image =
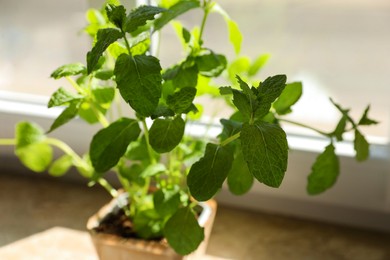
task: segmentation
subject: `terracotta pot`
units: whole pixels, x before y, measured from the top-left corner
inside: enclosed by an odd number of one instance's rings
[[[114,235],[97,232],[93,229],[98,227],[102,219],[113,210],[118,207],[118,200],[113,200],[103,207],[94,215],[88,220],[87,227],[98,255],[101,260],[109,259],[122,260],[128,259],[147,260],[176,260],[183,259],[187,260],[202,259],[201,255],[204,255],[206,250],[214,219],[215,218],[217,205],[215,200],[211,200],[200,204],[203,208],[198,220],[199,224],[204,227],[205,239],[200,245],[197,250],[189,255],[185,256],[178,255],[169,245],[165,239],[158,241],[150,241],[139,239],[125,238]]]

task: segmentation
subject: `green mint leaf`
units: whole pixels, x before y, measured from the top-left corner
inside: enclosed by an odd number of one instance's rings
[[[378,121],[373,120],[368,117],[368,113],[370,108],[370,106],[366,106],[368,107],[365,109],[364,113],[359,121],[358,125],[369,125],[378,124]]]
[[[167,103],[168,107],[172,109],[176,114],[180,114],[183,113],[191,106],[194,99],[196,95],[197,89],[192,87],[184,87],[177,92],[172,95],[168,95],[167,99]]]
[[[291,108],[300,98],[302,94],[302,83],[300,82],[295,82],[293,83],[287,84],[277,100],[273,103],[273,106],[276,112],[280,115],[284,115],[290,112],[291,112]]]
[[[198,56],[195,59],[195,63],[197,64],[200,74],[206,77],[216,77],[220,75],[225,69],[227,65],[227,61],[225,56],[211,52],[211,53]]]
[[[83,64],[79,63],[74,63],[70,64],[64,65],[55,70],[50,76],[55,79],[58,79],[64,77],[76,75],[81,74],[85,74],[86,70],[85,66]]]
[[[256,105],[257,107],[257,102],[254,100],[249,99],[247,95],[246,96],[243,92],[233,89],[232,88],[233,94],[233,103],[240,112],[245,119],[245,121],[248,121],[252,117],[255,107]]]
[[[58,90],[53,93],[48,103],[48,108],[54,107],[56,106],[60,106],[76,100],[79,100],[84,98],[84,96],[70,92],[65,89],[61,87]]]
[[[334,136],[336,137],[337,141],[342,141],[343,139],[343,135],[345,132],[348,120],[348,117],[345,115],[343,115],[339,121],[334,131],[333,132]]]
[[[163,236],[162,231],[164,222],[158,214],[155,209],[151,208],[146,208],[148,209],[142,209],[137,211],[134,218],[133,219],[133,228],[137,235],[141,238],[145,239],[149,239],[158,238]]]
[[[95,68],[99,61],[99,59],[107,48],[113,43],[117,41],[119,38],[123,37],[122,33],[118,30],[113,28],[107,28],[103,29],[100,29],[97,34],[97,41],[92,49],[92,50],[87,53],[87,71],[89,75]]]
[[[146,167],[142,173],[141,174],[140,173],[141,177],[145,178],[154,176],[158,174],[166,171],[167,169],[164,164],[158,163],[154,164],[152,164]]]
[[[199,73],[197,66],[189,66],[188,67],[186,63],[184,63],[179,66],[175,66],[175,67],[168,70],[164,73],[164,80],[172,80],[172,83],[175,88],[191,87],[195,87],[197,86],[198,76],[198,71]]]
[[[241,49],[242,40],[243,38],[240,30],[236,22],[231,19],[226,11],[222,9],[220,5],[218,4],[214,4],[213,7],[213,11],[217,12],[222,15],[227,25],[229,34],[229,39],[234,48],[236,54],[239,54]]]
[[[241,131],[242,125],[242,123],[237,121],[231,120],[221,119],[220,122],[223,126],[223,128],[222,132],[219,136],[219,137],[221,140],[222,141],[228,138],[229,137],[234,135]]]
[[[171,109],[165,105],[161,104],[159,104],[155,111],[151,116],[151,117],[153,120],[160,117],[171,117],[175,116],[175,112]]]
[[[117,26],[118,28],[122,29],[123,23],[126,17],[126,11],[124,7],[125,6],[120,5],[118,6],[110,4],[108,4],[105,9],[106,11],[107,16],[110,22],[111,22]]]
[[[180,193],[176,191],[167,191],[160,189],[153,194],[153,197],[154,207],[158,213],[162,216],[169,216],[175,213],[179,207],[180,205]]]
[[[191,34],[186,28],[182,27],[182,37],[185,43],[189,43],[189,42],[191,39]]]
[[[256,112],[255,111],[255,116],[260,119],[268,113],[272,103],[276,100],[275,99],[279,97],[285,88],[287,79],[285,75],[277,75],[272,77],[268,77],[265,81],[261,83],[258,89],[258,93],[259,105]]]
[[[72,156],[66,154],[62,156],[53,162],[48,171],[50,175],[57,177],[59,177],[63,175],[70,169],[73,164],[73,160]]]
[[[153,114],[157,107],[160,97],[161,97],[162,87],[161,67],[158,59],[152,56],[140,55],[132,57],[126,54],[122,54],[117,59],[114,71],[116,78],[117,86],[123,99],[138,113],[143,116],[147,117]]]
[[[230,171],[233,159],[232,152],[226,147],[222,147],[214,144],[208,143],[206,149],[204,156],[200,160],[193,164],[187,177],[188,186],[192,196],[199,201],[205,201],[213,197],[221,187],[226,178],[229,171]]]
[[[137,121],[132,119],[125,118],[121,118],[95,134],[91,142],[90,147],[90,157],[92,164],[94,168],[97,172],[105,172],[107,171],[117,164],[121,157],[124,155],[129,144],[137,139],[141,131]]]
[[[332,143],[325,148],[323,153],[318,156],[315,162],[312,167],[312,171],[308,177],[307,192],[311,195],[315,195],[323,192],[333,186],[336,181],[339,174],[339,162],[338,158],[335,153],[335,148]]]
[[[204,230],[198,223],[192,211],[189,207],[185,207],[177,210],[175,214],[169,219],[165,225],[163,233],[167,240],[170,246],[178,253],[182,255],[186,255],[192,252],[197,249],[200,244],[204,239]]]
[[[253,125],[245,123],[242,128],[240,136],[243,155],[250,171],[259,182],[271,187],[279,187],[284,177],[285,172],[287,168],[288,154],[288,148],[286,135],[282,128],[275,124],[271,124],[263,122],[257,122]]]
[[[100,71],[96,71],[96,73],[94,75],[95,78],[102,80],[108,80],[112,78],[113,76],[113,71],[111,70],[98,70]]]
[[[154,26],[154,30],[157,31],[161,29],[161,28],[180,15],[192,9],[200,7],[200,3],[199,0],[183,0],[185,1],[180,1],[174,5],[169,8],[168,11],[164,12],[160,17],[155,20]]]
[[[43,129],[39,126],[33,123],[27,122],[21,122],[16,125],[15,134],[16,142],[15,153],[23,164],[28,168],[36,172],[42,172],[47,169],[51,162],[53,154],[52,148],[44,142],[46,138]]]
[[[95,101],[96,101],[97,105],[104,106],[102,107],[108,108],[115,96],[115,89],[111,87],[96,87],[91,91]]]
[[[143,167],[139,164],[133,163],[130,167],[126,165],[123,165],[119,164],[118,167],[118,171],[122,178],[126,179],[127,180],[131,183],[132,183],[136,184],[140,186],[144,186],[145,184],[145,178],[143,178],[140,176],[143,170]],[[147,157],[148,155],[146,154],[145,156]]]
[[[148,20],[154,20],[156,15],[165,11],[167,10],[165,9],[153,6],[141,6],[131,11],[129,15],[126,18],[124,26],[124,30],[129,33],[136,31],[138,27],[145,25]]]
[[[62,111],[62,113],[55,119],[50,128],[48,132],[49,133],[53,131],[59,127],[65,124],[75,117],[78,113],[79,112],[80,102],[76,102],[78,101],[70,103],[68,107]]]
[[[250,66],[248,70],[248,75],[251,76],[255,76],[264,66],[268,61],[269,60],[271,55],[269,54],[265,54],[258,56],[258,57]]]
[[[177,117],[173,119],[155,119],[151,127],[149,132],[149,136],[150,144],[155,151],[159,153],[165,153],[170,151],[176,147],[180,142],[184,134],[185,123],[181,117]]]
[[[231,170],[229,172],[227,177],[227,181],[228,187],[231,192],[236,195],[242,195],[248,192],[251,188],[253,184],[254,180],[253,176],[249,170],[246,162],[244,159],[243,153],[240,150],[234,159]]]
[[[235,82],[236,80],[236,75],[240,75],[245,73],[249,70],[251,61],[250,62],[250,58],[245,56],[241,56],[231,62],[228,67],[227,71],[231,82]]]
[[[362,161],[366,160],[369,156],[369,144],[365,138],[361,133],[361,132],[356,129],[355,130],[354,148],[356,152],[356,153],[355,157],[357,161]]]

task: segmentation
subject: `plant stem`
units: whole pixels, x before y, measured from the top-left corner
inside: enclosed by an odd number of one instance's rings
[[[108,126],[109,126],[109,122],[103,114],[102,112],[97,109],[95,105],[91,102],[90,104],[93,111],[101,125],[105,128]]]
[[[204,29],[206,24],[207,18],[209,14],[210,10],[209,5],[209,1],[205,0],[203,4],[204,15],[202,21],[200,30],[199,41],[202,41],[203,33],[204,33]]]
[[[97,181],[100,185],[108,191],[112,197],[116,198],[118,195],[118,194],[117,190],[110,185],[105,179],[101,178],[100,177]]]
[[[84,89],[83,89],[69,76],[64,77],[66,78],[78,93],[82,93],[83,94],[85,93]]]
[[[86,164],[82,158],[76,153],[74,152],[72,148],[70,148],[67,144],[60,140],[53,138],[47,138],[46,141],[46,143],[54,146],[58,148],[64,152],[66,154],[72,157],[76,166],[86,166]],[[89,168],[89,165],[88,166]]]
[[[129,55],[132,56],[131,51],[130,45],[127,39],[126,34],[122,29],[123,38],[125,42],[126,47]]]
[[[308,129],[309,129],[318,133],[324,136],[328,137],[332,137],[332,135],[331,133],[327,133],[318,129],[312,127],[301,123],[285,119],[283,119],[277,118],[277,120],[291,124]]]
[[[16,139],[0,139],[0,145],[16,145]]]
[[[241,136],[240,135],[241,132],[239,132],[235,134],[226,139],[222,142],[221,142],[220,146],[224,146],[237,139]]]
[[[156,160],[154,156],[153,157],[153,152],[149,142],[149,133],[145,119],[142,119],[142,124],[143,126],[145,139],[149,157],[152,165],[156,163]]]

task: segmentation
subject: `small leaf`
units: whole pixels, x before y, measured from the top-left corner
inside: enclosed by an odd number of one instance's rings
[[[60,115],[55,119],[50,128],[48,132],[49,133],[53,131],[59,127],[65,124],[75,117],[78,114],[79,110],[80,103],[78,102],[72,102],[68,107],[64,109]]]
[[[242,124],[243,123],[232,120],[221,119],[220,121],[223,126],[223,128],[222,132],[219,136],[221,140],[222,141],[228,138],[229,137],[234,135],[240,132],[242,127]]]
[[[48,103],[48,108],[59,106],[63,105],[72,101],[78,100],[84,98],[82,95],[72,93],[61,87],[58,90],[53,93]]]
[[[179,209],[165,224],[164,230],[164,234],[168,242],[173,249],[178,253],[182,255],[186,255],[192,252],[197,249],[200,244],[204,239],[204,230],[198,223],[193,213],[189,207]]]
[[[293,83],[287,84],[283,91],[279,97],[273,104],[273,106],[275,110],[279,115],[283,115],[289,113],[291,110],[291,106],[293,106],[300,98],[302,94],[302,83],[300,82],[295,82]]]
[[[198,0],[188,0],[184,1],[180,1],[174,5],[169,8],[168,11],[164,12],[160,17],[155,20],[154,26],[154,30],[157,31],[161,29],[161,28],[180,15],[192,9],[200,7],[200,4]]]
[[[103,107],[107,109],[113,100],[115,96],[115,89],[111,87],[97,87],[93,89],[92,90],[92,94],[97,104],[95,105]]]
[[[214,144],[208,143],[206,149],[204,156],[200,160],[193,164],[187,177],[188,186],[192,196],[199,201],[205,201],[213,197],[221,187],[226,178],[228,173],[231,168],[233,157],[232,152],[226,147],[222,147]]]
[[[201,75],[208,77],[216,77],[220,75],[225,69],[227,65],[227,61],[225,56],[211,52],[211,53],[203,55],[198,56],[194,59],[198,67],[198,69]]]
[[[368,113],[370,108],[370,106],[366,106],[368,107],[365,109],[364,113],[359,121],[358,125],[369,125],[378,124],[378,121],[373,120],[368,117]]]
[[[151,119],[153,119],[153,120],[160,117],[171,117],[175,116],[175,112],[171,109],[165,105],[161,104],[159,104],[154,113],[151,115]]]
[[[246,123],[243,125],[240,136],[243,155],[250,171],[259,182],[271,187],[279,187],[284,177],[285,172],[287,168],[288,154],[288,148],[286,135],[282,128],[275,124],[271,124],[263,122],[256,122],[253,126]]]
[[[197,90],[196,88],[190,87],[186,87],[181,89],[177,92],[172,95],[167,96],[167,104],[176,114],[180,114],[184,112],[191,106],[196,94]]]
[[[103,80],[108,80],[112,78],[113,76],[113,71],[111,70],[98,70],[100,71],[95,71],[97,72],[93,75],[98,79]]]
[[[264,55],[260,55],[251,65],[248,70],[248,75],[251,76],[255,76],[263,67],[268,61],[269,60],[271,55],[269,54],[262,54]]]
[[[342,141],[343,139],[343,135],[345,132],[346,127],[348,119],[349,118],[345,115],[343,115],[339,121],[333,133],[338,141]]]
[[[153,198],[154,206],[157,212],[162,216],[168,216],[173,214],[179,208],[180,204],[180,193],[175,191],[164,191],[160,189],[153,194]]]
[[[72,102],[67,108],[62,111],[62,112],[55,120],[52,124],[48,132],[49,133],[53,131],[59,127],[65,124],[75,117],[78,113],[80,104],[79,102]]]
[[[158,163],[154,164],[152,164],[146,167],[142,173],[141,172],[141,177],[145,178],[154,176],[158,174],[166,171],[167,170],[164,164]]]
[[[73,159],[69,154],[68,156],[67,154],[62,156],[55,161],[53,163],[50,167],[48,171],[50,175],[57,177],[64,175],[70,168],[73,164]]]
[[[55,79],[58,79],[63,77],[76,75],[80,74],[84,74],[86,71],[86,69],[84,65],[80,63],[74,63],[70,64],[64,65],[55,70],[50,76]]]
[[[234,159],[231,170],[229,172],[227,178],[227,182],[229,189],[233,194],[238,195],[242,195],[248,192],[252,186],[254,180],[253,176],[249,170],[247,164],[241,151],[240,151]]]
[[[95,68],[99,61],[99,59],[107,48],[109,46],[120,38],[124,36],[122,34],[119,30],[112,28],[103,28],[105,29],[100,29],[97,34],[97,41],[92,49],[92,50],[87,53],[87,71],[89,75]]]
[[[123,22],[125,20],[126,16],[126,11],[123,5],[118,6],[110,4],[108,4],[105,9],[107,14],[108,19],[119,28],[122,28]]]
[[[325,148],[323,153],[318,156],[315,162],[312,167],[312,171],[308,177],[307,192],[311,195],[315,195],[323,192],[333,186],[337,179],[339,174],[339,163],[338,158],[335,153],[335,148],[332,143]]]
[[[161,67],[158,59],[152,56],[140,55],[132,57],[126,54],[122,54],[118,58],[116,62],[114,73],[116,77],[116,81],[121,95],[125,101],[129,103],[134,110],[141,115],[147,117],[153,114],[158,105],[162,90],[162,78],[160,73]]]
[[[244,73],[248,71],[250,67],[250,60],[248,57],[244,56],[240,56],[235,60],[232,61],[228,67],[228,72],[229,78],[231,82],[235,82],[236,80],[236,75],[239,75]]]
[[[150,144],[155,151],[159,153],[163,153],[168,152],[175,148],[180,142],[184,134],[185,123],[181,117],[177,117],[174,119],[155,119],[149,131]]]
[[[33,123],[27,122],[21,122],[16,125],[15,134],[16,142],[15,153],[23,164],[28,168],[36,172],[43,172],[48,167],[51,162],[53,153],[52,149],[49,145],[44,142],[46,138],[44,134],[43,129],[37,125]]]
[[[97,172],[105,172],[117,164],[121,157],[124,155],[129,144],[137,139],[141,131],[137,121],[132,119],[125,118],[121,118],[95,134],[91,142],[90,147],[90,158],[93,166]]]
[[[255,116],[260,119],[268,113],[272,103],[280,96],[282,92],[285,88],[287,79],[285,75],[277,75],[272,77],[268,77],[265,81],[261,83],[258,90],[259,106],[257,109]]]
[[[361,133],[361,132],[356,129],[355,130],[354,148],[356,152],[356,153],[355,157],[357,161],[362,161],[366,160],[369,156],[369,144],[365,138]]]
[[[126,32],[130,33],[136,31],[138,27],[145,25],[148,20],[154,20],[155,16],[156,15],[165,11],[167,10],[165,9],[153,6],[140,6],[134,10],[133,9],[127,17],[123,28]]]

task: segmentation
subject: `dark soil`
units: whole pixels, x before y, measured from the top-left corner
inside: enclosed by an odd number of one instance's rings
[[[122,209],[120,209],[115,212],[112,212],[105,216],[105,217],[101,222],[99,226],[94,229],[95,231],[104,233],[117,235],[126,238],[138,238],[138,237],[133,229],[133,225],[130,219],[127,217]]]

